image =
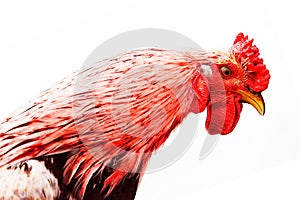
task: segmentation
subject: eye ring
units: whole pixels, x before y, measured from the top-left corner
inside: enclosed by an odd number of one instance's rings
[[[222,66],[224,67],[221,67],[221,71],[223,76],[226,77],[228,77],[232,75],[232,70],[226,66]]]

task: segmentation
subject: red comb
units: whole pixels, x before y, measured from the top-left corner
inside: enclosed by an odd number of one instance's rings
[[[247,70],[248,78],[247,82],[250,89],[256,92],[260,92],[266,89],[267,89],[269,83],[270,75],[268,70],[263,62],[263,59],[259,57],[260,53],[259,54],[259,49],[254,45],[253,44],[253,39],[249,40],[247,34],[246,37],[243,33],[239,33],[236,37],[236,38],[233,45],[230,49],[231,54],[235,57],[236,61],[242,64]]]

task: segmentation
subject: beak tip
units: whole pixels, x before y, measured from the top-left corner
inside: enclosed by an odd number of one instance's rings
[[[265,114],[265,103],[263,98],[260,94],[260,97],[262,102],[262,106],[261,115],[264,116]]]
[[[262,105],[257,104],[256,106],[255,104],[253,105],[261,116],[264,116],[265,112],[265,106],[263,101]]]

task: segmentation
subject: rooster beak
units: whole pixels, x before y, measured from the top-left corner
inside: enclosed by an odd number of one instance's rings
[[[252,92],[248,90],[237,90],[237,93],[241,95],[242,97],[242,99],[241,100],[252,105],[259,113],[260,115],[264,115],[265,111],[265,107],[264,100],[261,94],[262,93],[258,93]]]

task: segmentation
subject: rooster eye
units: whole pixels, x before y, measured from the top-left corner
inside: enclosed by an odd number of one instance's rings
[[[221,68],[221,71],[223,75],[223,76],[227,77],[233,74],[232,73],[232,72],[228,67],[224,66]]]

